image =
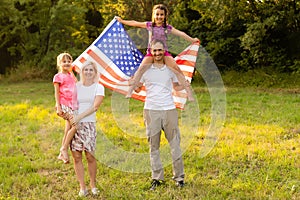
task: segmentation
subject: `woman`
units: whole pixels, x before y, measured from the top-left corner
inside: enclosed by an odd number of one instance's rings
[[[82,160],[82,152],[84,152],[87,160],[88,166],[88,171],[90,179],[90,185],[92,194],[96,195],[100,192],[96,187],[96,173],[97,169],[95,156],[96,136],[96,112],[101,104],[103,100],[104,96],[104,87],[98,83],[99,76],[96,64],[92,62],[88,62],[81,68],[80,81],[76,84],[77,89],[78,115],[73,117],[71,120],[72,125],[76,125],[77,131],[71,143],[71,147],[72,155],[74,162],[74,167],[78,182],[79,182],[80,186],[79,196],[84,196],[88,195],[88,191],[84,179],[84,168]]]

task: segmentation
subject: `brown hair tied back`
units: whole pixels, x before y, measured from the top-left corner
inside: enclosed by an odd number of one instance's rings
[[[163,27],[166,28],[167,24],[168,10],[166,6],[162,4],[157,4],[156,6],[155,4],[152,10],[152,25],[155,26],[155,19],[154,21],[155,16],[154,14],[155,10],[159,9],[164,11],[165,15],[164,24],[163,22]]]

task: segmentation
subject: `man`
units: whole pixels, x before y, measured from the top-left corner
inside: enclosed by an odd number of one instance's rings
[[[151,44],[151,51],[154,60],[152,65],[143,75],[139,84],[135,91],[139,92],[143,84],[145,84],[146,92],[146,98],[144,106],[144,118],[148,140],[150,147],[150,160],[152,172],[152,179],[151,190],[154,190],[156,187],[161,185],[164,180],[164,173],[159,150],[160,144],[161,130],[163,130],[167,139],[171,149],[173,170],[173,179],[178,187],[184,187],[184,169],[180,146],[180,134],[178,126],[178,115],[172,95],[172,87],[177,91],[185,89],[184,87],[178,83],[176,76],[164,63],[164,56],[165,50],[163,42],[155,39]]]

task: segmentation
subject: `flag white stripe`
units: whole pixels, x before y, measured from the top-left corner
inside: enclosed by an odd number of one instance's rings
[[[196,57],[193,55],[182,55],[184,56],[180,56],[180,59],[180,60],[185,60],[192,61],[196,61]],[[176,57],[173,59],[177,60],[179,60],[179,59],[178,59]]]
[[[184,65],[179,65],[179,69],[180,67],[181,71],[186,72],[191,72],[192,73],[193,72],[195,68],[190,66]]]

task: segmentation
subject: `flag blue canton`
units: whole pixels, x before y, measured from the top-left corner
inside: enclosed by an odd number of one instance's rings
[[[121,71],[128,76],[133,76],[135,72],[138,68],[144,56],[136,47],[135,45],[128,35],[124,28],[122,24],[116,21],[112,24],[99,40],[95,42],[95,46],[103,52]]]

